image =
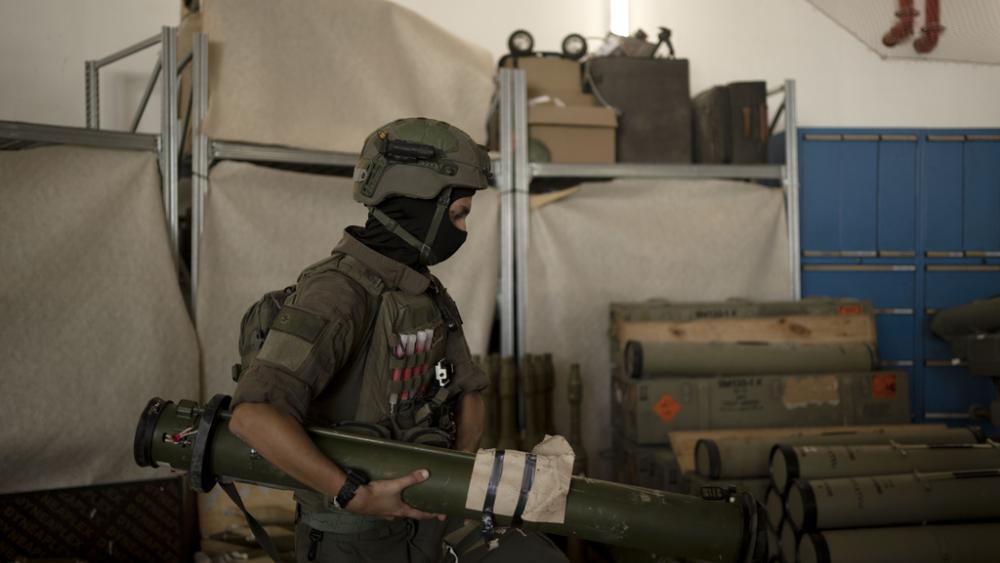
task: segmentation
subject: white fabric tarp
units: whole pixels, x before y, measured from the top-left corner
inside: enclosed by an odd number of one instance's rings
[[[756,299],[786,299],[791,293],[784,201],[781,190],[745,183],[719,180],[685,181],[620,180],[607,183],[589,183],[568,197],[532,210],[529,249],[526,345],[529,353],[553,352],[557,373],[554,413],[558,431],[565,434],[569,428],[566,381],[569,364],[580,363],[584,386],[582,433],[594,476],[608,477],[607,467],[598,463],[599,453],[609,448],[611,432],[610,411],[609,305],[613,302],[631,302],[657,298],[679,301],[726,299],[736,297]]]
[[[210,138],[356,153],[367,135],[378,127],[399,117],[422,116],[447,121],[471,134],[478,142],[484,142],[486,117],[493,89],[493,65],[489,51],[464,41],[416,13],[385,0],[203,0],[203,25],[210,41],[210,106],[205,127]]]
[[[238,337],[241,318],[246,309],[266,292],[292,285],[303,268],[328,256],[347,226],[365,224],[366,209],[352,200],[351,179],[277,170],[243,163],[223,162],[212,169],[205,207],[205,225],[202,239],[201,276],[197,302],[197,321],[203,361],[203,397],[232,392],[231,367],[238,359]],[[453,257],[430,270],[441,279],[458,304],[463,318],[466,335],[473,353],[485,353],[495,310],[499,256],[498,198],[494,189],[477,193],[468,222],[470,235],[466,243]]]
[[[173,399],[195,397],[198,389],[198,354],[196,338],[178,285],[168,241],[155,154],[70,147],[52,147],[0,153],[0,271],[4,272],[0,292],[0,410],[3,414],[0,438],[0,493],[87,485],[156,477],[156,471],[139,468],[133,460],[132,445],[137,421],[147,401],[154,396]]]

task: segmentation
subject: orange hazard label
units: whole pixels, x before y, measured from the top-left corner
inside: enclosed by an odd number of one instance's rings
[[[859,304],[848,304],[844,305],[839,305],[839,315],[857,315],[862,313],[864,308]]]
[[[682,405],[675,400],[670,394],[664,394],[653,406],[653,410],[661,419],[665,423],[671,422],[676,415],[681,411]]]
[[[877,373],[873,376],[872,383],[872,397],[878,399],[892,399],[896,398],[897,392],[897,379],[896,374],[890,373]]]

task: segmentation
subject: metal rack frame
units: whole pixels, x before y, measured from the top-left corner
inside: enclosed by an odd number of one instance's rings
[[[180,141],[183,134],[178,120],[179,76],[192,57],[191,52],[179,62],[177,56],[177,27],[163,26],[160,33],[99,59],[85,61],[85,116],[87,129],[93,132],[100,131],[100,69],[158,44],[161,49],[131,123],[129,132],[113,132],[119,137],[127,135],[143,137],[136,131],[158,80],[161,87],[161,128],[157,148],[161,175],[163,203],[167,222],[171,251],[177,269],[181,271],[179,215],[179,161]],[[64,142],[78,143],[84,136],[79,133],[69,133]],[[110,140],[109,131],[102,135],[97,135],[90,138]]]
[[[177,117],[178,91],[178,73],[184,63],[178,63],[176,56],[177,28],[163,27],[160,33],[100,59],[85,61],[85,114],[86,128],[57,126],[20,122],[0,121],[0,149],[16,149],[49,145],[70,144],[90,147],[123,150],[148,150],[157,152],[160,167],[164,208],[172,252],[175,263],[179,270],[178,161],[179,135]],[[99,87],[99,69],[158,44],[162,45],[161,52],[136,112],[129,131],[100,130]],[[136,133],[136,129],[146,108],[157,78],[161,80],[163,94],[161,102],[161,132],[157,134]]]
[[[208,85],[209,43],[205,33],[195,33],[191,55],[192,65],[192,210],[190,303],[197,321],[196,298],[200,280],[201,239],[204,231],[204,205],[210,186],[208,181],[209,171],[214,163],[225,160],[353,168],[357,161],[359,154],[210,139],[203,129],[210,94]],[[513,350],[514,335],[513,270],[514,255],[512,246],[501,239],[501,289],[498,296],[502,331],[502,346]],[[502,150],[499,160],[494,161],[495,183],[501,198],[501,230],[513,231],[512,183],[513,173],[513,158],[511,150]],[[512,122],[509,116],[512,85],[509,77],[500,77],[501,142],[504,147],[513,147]]]
[[[786,147],[786,165],[648,164],[571,164],[533,163],[528,161],[528,137],[526,79],[524,70],[500,69],[500,75],[513,82],[513,96],[506,99],[514,105],[508,112],[513,116],[514,164],[514,230],[505,230],[501,222],[501,244],[512,245],[515,250],[513,272],[515,277],[513,295],[504,295],[515,303],[514,322],[514,346],[503,349],[502,353],[522,357],[526,350],[526,304],[528,288],[528,247],[530,235],[529,189],[533,178],[552,177],[595,178],[656,178],[665,179],[688,178],[767,179],[781,181],[785,197],[789,257],[788,261],[792,285],[792,299],[799,299],[801,294],[801,282],[799,240],[799,214],[795,82],[788,79],[775,93],[784,92]]]

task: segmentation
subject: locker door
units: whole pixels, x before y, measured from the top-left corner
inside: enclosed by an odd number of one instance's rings
[[[962,252],[962,226],[963,200],[962,196],[963,156],[963,146],[964,136],[948,136],[928,135],[928,142],[924,148],[923,183],[922,187],[924,216],[924,236],[925,248],[929,255],[942,252]]]
[[[815,252],[830,252],[840,250],[839,231],[839,196],[840,136],[806,134],[800,148],[801,159],[801,193],[800,198],[801,212],[801,246],[804,253]]]
[[[878,249],[880,253],[902,253],[911,257],[915,251],[916,193],[916,171],[917,135],[884,135],[879,145],[878,168],[878,202],[877,207]]]
[[[840,226],[840,248],[847,253],[873,253],[877,250],[876,235],[876,211],[878,196],[878,135],[844,135],[844,141],[841,146],[840,155],[840,200],[839,204]]]
[[[964,153],[964,198],[963,205],[964,217],[963,228],[964,250],[972,253],[985,252],[990,253],[1000,251],[1000,141],[971,141],[965,142]]]

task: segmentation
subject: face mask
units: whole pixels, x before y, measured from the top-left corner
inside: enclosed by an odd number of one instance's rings
[[[457,228],[448,218],[441,222],[437,236],[431,246],[431,253],[428,259],[428,265],[433,265],[444,261],[454,255],[467,239],[468,233]]]

